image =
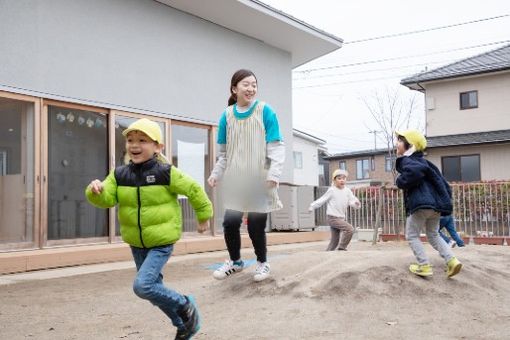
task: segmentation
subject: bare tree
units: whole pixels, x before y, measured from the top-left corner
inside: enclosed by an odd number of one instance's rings
[[[417,123],[413,121],[415,111],[417,104],[416,92],[415,91],[410,95],[405,96],[402,92],[401,88],[386,88],[383,90],[375,90],[372,96],[361,98],[371,115],[377,128],[370,128],[365,124],[371,133],[375,133],[377,138],[383,142],[388,151],[388,155],[392,161],[392,170],[393,178],[396,179],[396,171],[394,167],[394,160],[396,156],[395,151],[395,131],[402,129],[409,129],[412,123],[414,128],[420,129]]]

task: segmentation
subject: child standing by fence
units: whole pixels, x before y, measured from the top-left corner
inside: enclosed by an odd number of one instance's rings
[[[462,264],[453,254],[450,248],[438,233],[438,226],[441,215],[446,216],[452,213],[451,191],[450,187],[436,166],[423,157],[423,151],[428,143],[425,138],[420,132],[413,130],[407,130],[400,132],[396,132],[397,142],[397,152],[396,169],[400,175],[396,178],[396,186],[403,190],[407,218],[406,225],[406,236],[410,246],[418,262],[410,265],[409,270],[414,274],[425,277],[433,274],[432,268],[420,239],[420,230],[425,228],[428,241],[434,249],[436,249],[447,264],[447,277],[455,276],[461,270]]]
[[[126,151],[129,158],[129,164],[118,167],[110,173],[104,181],[93,180],[86,189],[86,196],[89,202],[98,208],[109,208],[119,204],[118,214],[122,239],[130,245],[137,271],[133,286],[134,293],[141,298],[149,301],[167,315],[177,330],[176,339],[189,339],[200,330],[200,319],[196,305],[192,296],[185,296],[163,285],[163,276],[161,272],[171,255],[175,244],[181,236],[182,224],[181,208],[177,199],[177,195],[186,195],[194,209],[198,220],[198,231],[203,232],[209,228],[209,220],[212,216],[212,205],[202,187],[193,179],[171,165],[161,153],[163,149],[161,129],[157,123],[143,117],[131,124],[123,133],[126,139]]]
[[[331,232],[331,237],[330,242],[326,250],[331,251],[336,249],[345,251],[351,240],[354,230],[353,226],[346,221],[346,212],[348,206],[358,209],[361,207],[359,200],[355,197],[351,190],[345,186],[348,174],[346,170],[338,169],[333,172],[332,184],[325,194],[315,201],[310,204],[309,211],[312,211],[327,203],[327,217]]]

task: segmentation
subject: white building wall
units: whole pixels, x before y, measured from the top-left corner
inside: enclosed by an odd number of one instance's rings
[[[300,169],[294,167],[294,160],[292,155],[291,163],[293,167],[294,179],[293,184],[300,185],[318,186],[319,182],[318,175],[319,177],[318,150],[317,144],[302,138],[293,135],[293,152],[301,152],[302,156],[302,168]]]
[[[259,81],[259,98],[271,104],[279,116],[281,130],[287,146],[283,180],[292,182],[292,89],[291,78],[292,66],[290,53],[244,35],[152,0],[18,0],[14,1],[0,0],[0,89],[50,98],[54,97],[66,101],[76,101],[98,106],[120,106],[130,111],[167,115],[176,118],[195,119],[216,124],[227,104],[231,76],[236,69],[247,68],[255,72]]]

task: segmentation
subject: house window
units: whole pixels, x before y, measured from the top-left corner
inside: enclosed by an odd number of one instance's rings
[[[375,157],[371,157],[370,162],[371,167],[371,171],[375,171]]]
[[[477,108],[478,106],[478,92],[476,91],[467,91],[469,92],[464,92],[460,93],[460,109],[468,109]]]
[[[346,170],[347,170],[346,163],[346,161],[339,161],[339,169]]]
[[[444,177],[449,181],[464,182],[481,181],[480,168],[480,155],[463,155],[461,156],[454,156],[442,157],[442,168]]]
[[[367,179],[369,178],[370,164],[370,160],[368,159],[359,159],[361,160],[356,160],[356,173],[357,179]]]
[[[393,168],[394,168],[395,160],[396,159],[395,156],[385,156],[385,171],[388,172],[392,172]]]
[[[295,151],[293,152],[294,168],[298,169],[302,169],[303,165],[302,160],[302,152],[295,152]]]

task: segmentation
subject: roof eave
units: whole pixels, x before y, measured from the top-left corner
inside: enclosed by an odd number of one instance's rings
[[[343,43],[342,39],[319,29],[257,0],[217,0],[213,1],[205,0],[155,0],[169,6],[231,30],[246,35],[283,50],[291,53],[292,67],[294,68],[339,49]]]

